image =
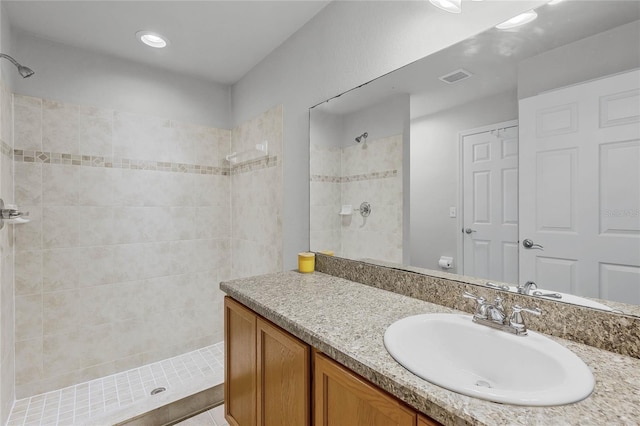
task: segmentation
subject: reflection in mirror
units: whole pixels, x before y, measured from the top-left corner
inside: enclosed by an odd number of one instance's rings
[[[408,146],[409,124],[409,95],[395,95],[373,105],[369,105],[353,113],[326,108],[329,104],[320,105],[314,108],[310,127],[311,137],[310,157],[311,193],[311,222],[312,248],[333,251],[336,255],[353,259],[364,258],[382,259],[399,263],[403,263],[403,157],[403,147]],[[362,203],[369,203],[369,212],[360,208]]]
[[[506,31],[492,29],[321,104],[311,109],[311,251],[332,250],[336,255],[433,273],[452,273],[509,286],[512,291],[524,292],[526,282],[531,296],[634,314],[640,314],[640,275],[640,1],[573,1],[539,7],[537,21]],[[364,200],[371,204],[371,214],[365,218],[356,210]],[[366,146],[354,140],[367,131]]]

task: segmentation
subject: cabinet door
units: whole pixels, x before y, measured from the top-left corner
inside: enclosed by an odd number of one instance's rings
[[[310,424],[310,347],[287,333],[259,317],[257,323],[257,409],[259,426],[294,425],[306,426]]]
[[[370,384],[352,372],[321,354],[316,352],[314,356],[314,418],[316,426],[416,426],[416,416],[414,411],[379,389]]]
[[[225,297],[224,319],[225,341],[225,384],[224,389],[225,411],[225,417],[231,426],[256,426],[256,420],[256,326],[257,317],[255,313],[228,297]]]
[[[430,418],[420,414],[418,416],[418,420],[417,425],[420,426],[440,426],[442,425],[438,422]]]

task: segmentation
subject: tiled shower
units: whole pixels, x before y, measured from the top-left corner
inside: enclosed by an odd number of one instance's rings
[[[325,250],[332,250],[338,255],[354,259],[362,258],[383,259],[398,263],[402,263],[403,243],[402,225],[403,221],[402,152],[403,136],[399,135],[367,140],[366,145],[354,145],[339,147],[328,145],[311,145],[311,249],[316,251]],[[371,204],[371,214],[365,218],[356,210],[363,201]],[[339,215],[344,206],[351,206],[351,215]]]
[[[12,94],[5,91],[2,101],[13,114],[14,137],[3,135],[2,176],[3,195],[15,193],[14,202],[30,215],[28,224],[6,226],[1,232],[3,273],[12,273],[15,243],[15,296],[2,294],[2,313],[13,316],[11,304],[15,303],[15,335],[3,319],[2,369],[2,381],[11,375],[13,348],[15,344],[15,399],[20,399],[85,382],[210,346],[223,340],[222,294],[217,285],[223,279],[282,270],[282,106],[277,106],[233,129],[219,129],[181,122],[172,119]],[[249,153],[249,159],[231,163],[224,158],[232,152]],[[255,156],[253,146],[268,140],[268,156]],[[14,397],[2,394],[3,414]]]

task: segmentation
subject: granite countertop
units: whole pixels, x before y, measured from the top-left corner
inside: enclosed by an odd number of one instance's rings
[[[589,366],[595,376],[596,384],[592,395],[580,402],[556,407],[526,407],[494,403],[452,392],[423,380],[406,370],[389,355],[383,344],[383,336],[387,327],[397,320],[407,316],[426,313],[463,313],[448,308],[317,272],[306,274],[292,271],[222,282],[219,287],[233,298],[284,329],[418,410],[446,425],[494,425],[498,424],[519,425],[600,425],[604,424],[631,425],[640,423],[640,360],[577,343],[549,336],[574,352]]]

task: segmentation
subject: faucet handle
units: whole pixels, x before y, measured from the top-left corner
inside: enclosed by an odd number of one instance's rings
[[[463,297],[466,298],[475,300],[479,304],[484,304],[486,301],[486,299],[482,296],[479,297],[469,292],[465,291],[463,294]]]
[[[477,303],[476,310],[474,316],[476,318],[487,319],[487,309],[486,300],[483,296],[478,297],[473,294],[466,291],[463,293],[463,297],[475,300]]]
[[[509,321],[509,325],[513,328],[517,330],[517,334],[523,335],[527,335],[527,329],[524,320],[521,313],[522,311],[530,313],[538,316],[541,315],[542,311],[540,308],[531,309],[522,307],[516,304],[512,306],[512,312]]]
[[[530,313],[539,316],[541,315],[542,311],[541,309],[536,307],[535,309],[525,308],[520,306],[516,304],[512,306],[512,310],[514,313],[518,313],[522,311]]]
[[[466,298],[477,300],[478,298],[478,297],[471,293],[467,291],[464,291],[463,293],[463,297]]]
[[[531,290],[535,290],[538,288],[535,282],[531,281],[527,281],[524,285],[519,285],[517,288],[517,292],[521,294],[529,295],[531,292]]]

